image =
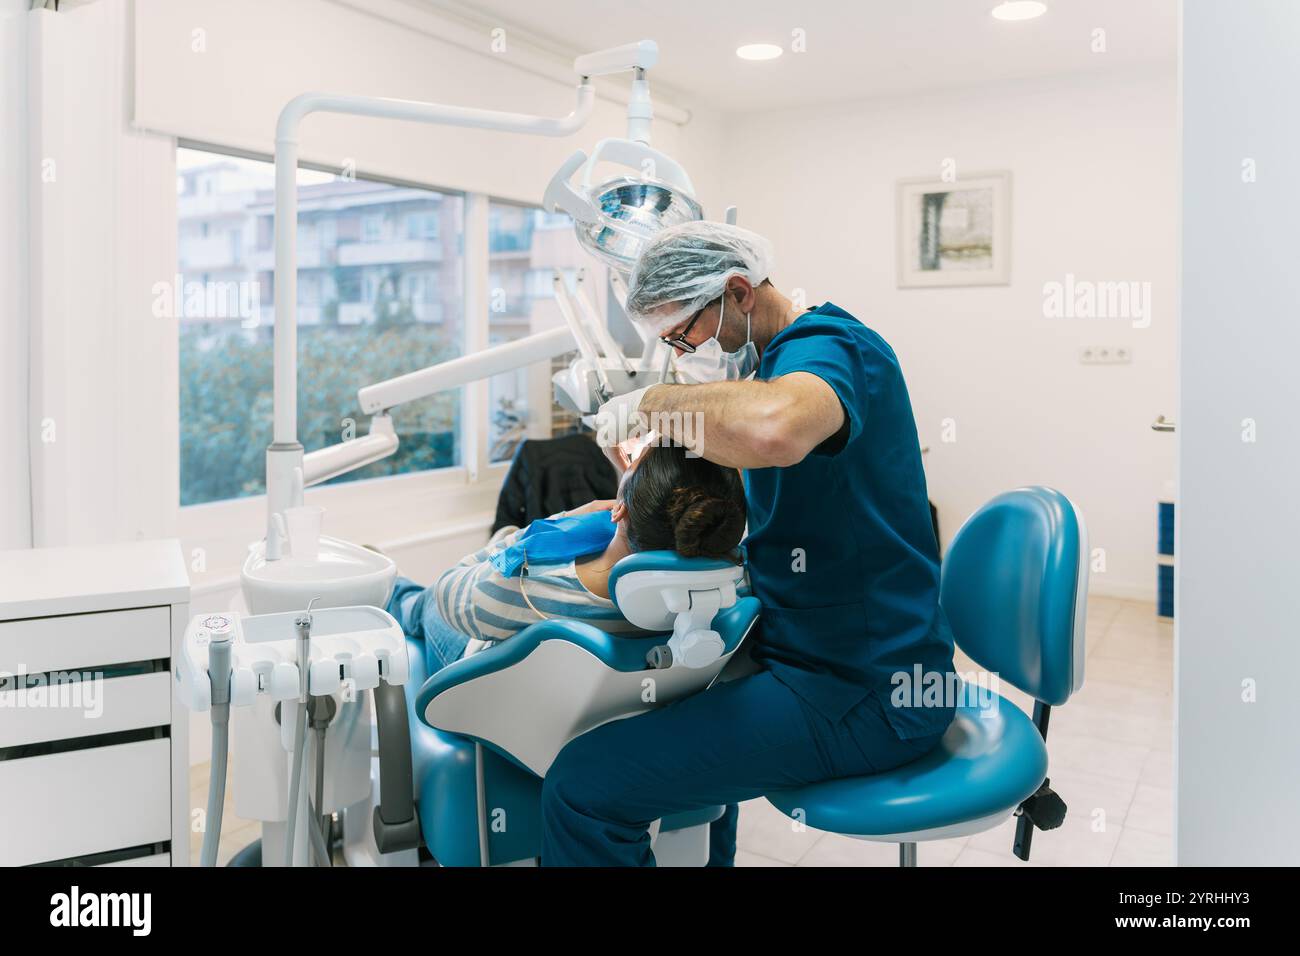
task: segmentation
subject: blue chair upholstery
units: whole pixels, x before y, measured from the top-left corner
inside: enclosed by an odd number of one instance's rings
[[[550,619],[527,628],[510,639],[428,675],[421,643],[408,639],[411,673],[406,688],[418,817],[424,842],[438,863],[450,866],[479,866],[485,860],[493,865],[537,858],[540,845],[540,796],[546,760],[533,755],[523,758],[488,735],[434,728],[428,721],[430,710],[447,726],[470,722],[475,702],[463,696],[460,703],[439,708],[456,690],[520,665],[551,645],[560,645],[579,660],[597,659],[609,672],[634,676],[638,683],[648,674],[662,682],[677,678],[680,668],[646,670],[646,652],[663,643],[664,637],[617,637],[580,622]],[[759,616],[758,601],[747,596],[718,612],[711,625],[723,639],[727,658],[739,647]],[[716,571],[715,563],[649,552],[625,558],[614,570]],[[724,808],[719,806],[663,818],[661,833],[707,824],[720,817]],[[648,710],[639,692],[616,713],[599,715],[598,723]],[[573,689],[545,680],[529,690],[539,698],[570,695]],[[546,706],[543,698],[522,703],[517,717],[527,721],[527,708]],[[477,774],[482,767],[483,807],[490,818],[482,825]],[[717,674],[690,677],[705,686]],[[504,818],[505,826],[491,825]]]
[[[1002,494],[977,511],[960,530],[942,565],[941,602],[959,646],[976,663],[1038,700],[1051,705],[1063,704],[1083,684],[1083,637],[1088,559],[1086,530],[1066,496],[1047,488],[1028,488]]]
[[[939,746],[921,758],[887,773],[845,778],[766,795],[776,808],[818,830],[872,838],[879,842],[917,842],[922,839],[939,839],[971,830],[970,824],[980,824],[974,832],[998,824],[1040,785],[1046,777],[1048,763],[1046,745],[1030,717],[998,694],[959,707]],[[979,690],[972,687],[970,697],[975,697]]]
[[[965,684],[953,721],[938,747],[918,760],[883,774],[839,779],[767,795],[774,806],[817,829],[908,846],[920,841],[979,832],[1002,823],[1045,784],[1048,766],[1045,738],[1046,708],[1063,703],[1082,685],[1084,624],[1088,565],[1086,531],[1081,517],[1066,496],[1046,487],[1027,487],[1000,495],[974,513],[953,539],[942,568],[941,605],[948,616],[957,645],[977,663],[1038,700],[1034,720],[1000,695]]]

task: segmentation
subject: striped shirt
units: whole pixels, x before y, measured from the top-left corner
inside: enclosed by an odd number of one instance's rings
[[[472,638],[463,656],[467,657],[493,642],[504,640],[543,619],[537,612],[549,617],[581,621],[609,633],[643,636],[648,633],[625,619],[612,600],[590,593],[578,578],[574,559],[561,563],[529,563],[527,576],[505,577],[490,562],[489,557],[497,551],[513,544],[521,532],[519,528],[502,528],[484,548],[466,557],[442,574],[434,585],[436,604],[443,618],[452,628]]]

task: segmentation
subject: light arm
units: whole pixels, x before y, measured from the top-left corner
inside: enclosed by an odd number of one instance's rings
[[[559,327],[361,388],[357,395],[363,412],[373,415],[369,434],[303,455],[303,484],[309,487],[393,454],[398,449],[398,438],[387,412],[396,406],[567,353],[574,348],[573,335],[567,327]]]

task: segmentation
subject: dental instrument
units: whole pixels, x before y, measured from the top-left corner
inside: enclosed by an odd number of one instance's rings
[[[208,656],[208,669],[212,731],[209,793],[204,821],[204,835],[201,849],[200,866],[215,867],[224,807],[228,755],[231,665],[230,659],[232,630],[229,618],[215,615],[204,619],[204,625],[209,635]]]
[[[296,644],[299,684],[298,706],[294,713],[293,764],[290,776],[291,781],[289,792],[287,834],[284,865],[291,866],[293,861],[293,848],[296,822],[300,807],[299,802],[303,764],[303,753],[305,748],[308,693],[308,664],[310,657],[310,637],[312,621],[311,612],[313,599],[302,614],[294,618],[293,624],[297,635]],[[323,759],[322,753],[318,759]]]

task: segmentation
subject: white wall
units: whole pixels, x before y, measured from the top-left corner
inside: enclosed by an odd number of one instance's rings
[[[1300,6],[1281,0],[1247,0],[1225,18],[1216,3],[1187,2],[1183,17],[1183,179],[1180,458],[1176,648],[1176,860],[1179,865],[1296,865],[1300,860],[1300,747],[1296,728],[1294,678],[1300,667],[1294,594],[1295,544],[1300,537],[1300,511],[1295,504],[1296,475],[1300,474],[1300,396],[1296,368],[1300,347],[1300,270],[1296,264],[1295,224],[1300,213],[1300,185],[1294,166],[1300,151],[1300,128],[1288,119],[1290,92],[1300,86]],[[1245,162],[1254,163],[1256,182],[1244,182]]]
[[[521,36],[507,32],[496,47],[490,31],[463,27],[426,7],[394,0],[226,0],[137,0],[135,124],[188,138],[270,153],[278,111],[293,97],[307,90],[391,97],[557,117],[572,111],[578,79],[567,59],[539,57]],[[626,107],[611,98],[630,86],[630,74],[596,80],[599,95],[590,122],[579,133],[559,139],[326,114],[314,114],[301,125],[301,158],[334,168],[351,159],[358,171],[536,203],[559,164],[577,148],[588,150],[599,138],[626,135]],[[704,202],[710,202],[714,181],[711,168],[717,125],[697,109],[684,126],[663,118],[684,113],[659,91],[651,74],[652,93],[661,108],[653,129],[654,144],[687,165]]]
[[[1173,65],[1166,70],[1119,75],[1108,79],[1066,77],[816,109],[743,116],[728,126],[721,161],[727,200],[739,203],[740,223],[767,234],[778,246],[774,281],[781,289],[804,288],[809,304],[832,300],[881,333],[895,348],[907,376],[922,445],[928,445],[927,472],[945,543],[974,509],[999,492],[1032,482],[1053,485],[1084,509],[1094,547],[1105,548],[1106,572],[1092,576],[1093,593],[1148,598],[1155,592],[1156,501],[1173,472],[1173,442],[1148,427],[1158,413],[1172,414],[1175,398],[1176,89]],[[955,160],[958,177],[993,170],[1012,171],[1011,285],[996,287],[897,289],[895,275],[895,182],[901,178],[939,176],[946,158]],[[1047,319],[1043,313],[1043,283],[1064,280],[1067,273],[1092,281],[1150,281],[1154,306],[1150,328],[1137,329],[1127,320]],[[1129,346],[1135,359],[1130,366],[1083,366],[1078,355],[1084,345]],[[956,442],[942,442],[944,419],[955,420]]]
[[[173,532],[178,466],[168,451],[177,445],[176,398],[176,332],[174,323],[152,316],[152,285],[175,272],[174,150],[169,140],[128,129],[130,51],[125,42],[128,4],[113,1],[27,14],[32,43],[28,100],[31,121],[29,209],[30,431],[33,542],[37,547],[166,537]]]
[[[28,51],[27,0],[0,0],[0,141],[6,144],[0,151],[0,290],[5,290],[0,305],[0,434],[4,453],[0,454],[0,549],[31,547],[29,452],[27,444],[28,400],[27,199],[31,186],[28,167],[29,138],[27,92]]]

